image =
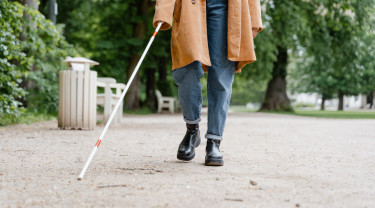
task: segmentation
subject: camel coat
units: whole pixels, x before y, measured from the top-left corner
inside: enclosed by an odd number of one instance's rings
[[[206,16],[206,0],[157,0],[153,22],[155,28],[160,20],[163,22],[161,30],[167,30],[171,28],[173,23],[171,43],[172,63],[172,70],[185,66],[195,61],[201,61],[203,68],[207,73],[207,66],[211,66],[209,54],[207,35]],[[237,62],[236,68],[236,72],[240,72],[245,65],[250,63],[256,61],[253,38],[252,28],[257,28],[259,32],[263,29],[261,17],[261,13],[260,0],[228,0],[228,59]]]

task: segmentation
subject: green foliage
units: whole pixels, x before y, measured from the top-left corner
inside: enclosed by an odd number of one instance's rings
[[[125,114],[138,115],[146,115],[154,113],[150,110],[152,109],[146,108],[145,107],[140,109],[134,110],[125,109],[124,112]]]
[[[56,116],[48,114],[43,113],[35,112],[32,110],[30,110],[22,109],[22,114],[18,115],[20,116],[10,118],[9,115],[5,117],[0,120],[0,126],[3,126],[11,124],[31,124],[37,122],[47,121],[56,119]]]
[[[301,92],[319,92],[328,99],[334,97],[339,90],[347,94],[369,93],[374,90],[375,74],[373,57],[375,56],[374,31],[372,24],[374,20],[374,9],[373,0],[315,0],[307,1],[293,0],[287,1],[261,0],[264,9],[263,16],[264,29],[255,40],[257,60],[254,64],[247,65],[241,74],[237,74],[233,87],[232,104],[245,104],[249,102],[258,102],[263,98],[267,80],[271,78],[274,65],[277,64],[278,46],[288,50],[290,64],[288,69],[293,70],[292,79],[298,81],[293,84],[295,90]],[[10,79],[15,81],[17,87],[23,72],[27,69],[25,83],[30,84],[26,100],[28,105],[52,113],[56,111],[57,99],[57,72],[64,67],[60,60],[67,55],[75,55],[67,41],[75,44],[75,48],[84,56],[100,62],[100,66],[93,68],[102,76],[108,76],[116,78],[118,82],[125,82],[129,66],[135,54],[140,56],[154,29],[151,23],[154,12],[151,0],[144,5],[138,0],[114,0],[110,1],[100,0],[87,1],[81,0],[68,1],[58,0],[60,10],[56,20],[66,27],[55,26],[37,12],[28,10],[32,18],[27,24],[26,30],[27,38],[22,44],[25,54],[24,61],[15,58],[7,59],[7,63],[13,64],[14,71]],[[176,96],[176,88],[170,75],[170,31],[161,31],[158,35],[139,72],[141,85],[140,96],[142,103],[147,103],[146,84],[150,72],[155,75],[155,85],[166,96]],[[16,43],[23,24],[20,20],[18,32],[13,33]],[[0,96],[18,92],[7,85],[8,91]],[[203,94],[206,95],[206,81],[202,79]],[[40,9],[46,12],[47,6],[43,0]],[[10,46],[17,50],[22,54],[19,44]],[[11,31],[7,27],[1,24],[1,31]],[[140,23],[145,25],[140,31],[135,30]],[[22,18],[22,8],[18,13],[18,19]],[[63,28],[66,39],[60,34]],[[9,18],[0,22],[12,22]],[[147,6],[146,12],[140,10]],[[4,106],[16,106],[8,103]],[[347,13],[354,13],[354,18]],[[9,9],[8,14],[14,15]],[[17,102],[18,97],[11,102]],[[1,65],[5,59],[1,58]]]
[[[67,42],[62,34],[62,27],[54,25],[51,21],[46,19],[40,12],[31,8],[27,8],[25,11],[30,15],[30,19],[27,19],[25,23],[25,29],[26,39],[22,42],[23,50],[27,53],[27,57],[31,60],[32,66],[31,70],[25,74],[25,78],[29,85],[28,94],[26,98],[28,108],[33,108],[41,112],[56,114],[57,110],[58,100],[58,72],[67,66],[62,62],[65,57],[69,55],[71,56],[75,54],[73,47],[69,44]]]
[[[263,13],[263,25],[264,29],[255,40],[257,58],[257,62],[249,66],[250,70],[248,71],[244,71],[247,78],[253,80],[269,80],[266,95],[262,104],[261,110],[274,109],[278,109],[288,111],[292,110],[290,104],[284,85],[284,80],[288,73],[287,70],[289,55],[301,45],[304,41],[310,35],[309,30],[306,26],[308,24],[306,11],[308,8],[305,1],[295,0],[285,1],[266,0],[262,1]],[[279,99],[273,99],[277,97]]]
[[[63,1],[59,1],[63,16],[70,17],[65,19],[58,17],[58,20],[66,25],[64,30],[68,41],[74,43],[76,47],[80,48],[81,52],[85,57],[89,57],[94,60],[99,62],[100,66],[96,68],[100,76],[107,77],[113,77],[119,82],[125,82],[126,78],[126,70],[129,64],[129,60],[135,51],[140,53],[145,41],[134,38],[134,25],[140,18],[134,5],[138,1],[131,0],[129,1],[77,1],[73,3],[76,7],[74,9],[70,3]]]
[[[260,104],[263,100],[264,98],[266,85],[266,81],[265,80],[257,81],[251,79],[247,79],[243,77],[239,76],[236,76],[233,84],[233,88],[231,98],[231,105],[245,105],[250,102],[252,103],[256,103]]]
[[[313,9],[308,12],[309,26],[312,36],[307,40],[304,48],[298,51],[297,63],[293,68],[292,78],[298,81],[294,83],[293,88],[300,92],[317,92],[327,99],[335,97],[339,92],[345,95],[357,95],[360,93],[368,93],[375,90],[375,67],[373,59],[374,55],[374,31],[371,26],[374,24],[374,1],[370,0],[358,1],[344,0],[346,1],[310,1],[308,4],[312,5]]]
[[[17,100],[24,96],[25,92],[20,85],[22,81],[22,76],[28,67],[30,61],[26,58],[26,54],[22,50],[21,43],[18,37],[22,29],[23,6],[15,2],[1,1],[0,4],[0,72],[0,126],[3,125],[14,122],[17,117],[23,112],[20,108],[21,103]]]
[[[265,82],[265,80],[257,80],[257,81],[250,79],[248,79],[238,74],[235,75],[232,87],[232,91],[230,104],[233,105],[245,105],[249,103],[253,103],[257,104],[261,103],[264,97],[265,87],[266,87]],[[201,80],[203,102],[202,105],[206,107],[207,105],[208,107],[207,88],[207,80],[208,76],[206,73],[205,75]]]
[[[58,72],[66,66],[61,62],[67,54],[74,55],[74,50],[72,46],[67,43],[62,33],[62,27],[55,25],[44,17],[39,11],[23,6],[17,2],[9,1],[1,1],[0,4],[0,71],[0,125],[4,125],[17,122],[22,112],[21,101],[27,105],[28,111],[33,109],[40,112],[54,114],[57,112],[58,94]]]
[[[168,96],[168,97],[172,96],[172,97],[176,94],[173,89],[174,89],[173,82],[174,84],[173,80],[168,80],[162,81],[162,80],[157,83],[157,89],[159,89],[163,96]]]
[[[78,0],[71,2],[60,0],[59,2],[60,13],[56,20],[65,24],[64,32],[66,37],[69,42],[74,43],[75,47],[79,49],[83,56],[88,57],[100,63],[100,65],[94,69],[98,72],[98,76],[105,77],[113,77],[119,82],[126,83],[128,71],[134,55],[140,56],[146,45],[154,30],[152,23],[154,8],[152,5],[156,2],[149,1],[149,11],[144,15],[140,9],[141,1],[137,0],[119,1],[105,1],[101,0],[89,1]],[[143,103],[147,102],[146,91],[147,74],[151,69],[155,69],[156,86],[165,96],[171,96],[175,93],[170,74],[170,31],[161,31],[158,35],[145,59],[139,72],[141,85],[140,92],[140,98]],[[159,72],[161,68],[167,70],[167,79],[159,79]],[[145,31],[136,31],[137,24],[145,24]]]
[[[272,33],[272,30],[269,29],[269,21],[264,21],[264,25],[265,29],[260,33],[258,35],[254,40],[256,56],[257,56],[257,61],[248,65],[246,65],[239,76],[243,76],[247,79],[256,81],[259,80],[263,81],[264,80],[268,80],[271,78],[271,74],[274,64],[277,60],[277,48],[276,50],[277,43]]]

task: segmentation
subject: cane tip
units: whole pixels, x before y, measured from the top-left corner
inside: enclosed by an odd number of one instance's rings
[[[79,177],[78,176],[77,180],[80,181],[83,179]]]

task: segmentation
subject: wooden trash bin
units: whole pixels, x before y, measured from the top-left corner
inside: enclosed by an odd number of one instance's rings
[[[100,63],[84,58],[71,58],[69,57],[63,61],[69,64],[69,70],[64,70],[59,72],[59,95],[58,118],[58,127],[61,129],[80,129],[91,130],[95,128],[96,122],[96,89],[97,71],[90,71],[90,65],[97,65]]]

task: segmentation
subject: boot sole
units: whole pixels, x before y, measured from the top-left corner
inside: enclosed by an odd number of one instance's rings
[[[189,161],[193,159],[194,159],[195,155],[195,148],[193,154],[188,156],[184,155],[181,155],[177,154],[177,159],[185,161]],[[199,146],[201,141],[200,136],[196,142],[195,147],[198,147]]]
[[[223,162],[224,163],[222,159],[206,159],[205,161],[205,165],[208,166],[223,166]]]
[[[177,159],[184,161],[191,161],[193,158],[194,160],[195,154],[194,152],[191,156],[179,155],[177,155]]]

